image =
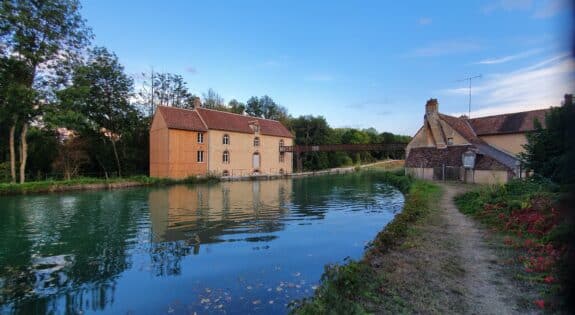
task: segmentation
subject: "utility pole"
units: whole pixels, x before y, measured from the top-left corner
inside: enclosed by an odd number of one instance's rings
[[[471,108],[471,82],[473,79],[477,79],[482,77],[482,75],[481,74],[474,76],[465,78],[460,80],[457,80],[457,82],[468,81],[469,85],[469,95],[468,112],[468,118],[471,118],[470,114]]]

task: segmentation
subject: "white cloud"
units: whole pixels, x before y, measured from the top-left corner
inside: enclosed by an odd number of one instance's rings
[[[464,53],[476,51],[482,48],[478,43],[471,41],[459,41],[453,40],[451,41],[441,41],[435,42],[423,47],[417,49],[406,55],[413,57],[432,57],[455,54]]]
[[[431,22],[433,22],[431,18],[427,17],[423,17],[419,19],[418,22],[419,25],[429,25],[433,23]]]
[[[496,58],[485,59],[478,62],[476,63],[479,64],[486,64],[484,65],[499,64],[504,63],[515,60],[524,58],[538,53],[542,51],[542,49],[535,49],[527,51],[518,54],[512,55]]]
[[[334,79],[335,78],[331,75],[327,74],[314,74],[309,76],[308,76],[304,79],[307,81],[315,81],[322,82],[333,81]]]
[[[507,74],[495,74],[486,76],[484,82],[472,87],[472,110],[472,117],[530,110],[559,105],[565,93],[573,93],[575,88],[575,63],[568,54],[561,54],[525,68]],[[467,95],[468,88],[457,88],[444,91],[449,94],[462,95]]]

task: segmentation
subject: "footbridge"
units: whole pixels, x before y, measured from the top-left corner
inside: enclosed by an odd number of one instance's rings
[[[382,143],[380,144],[338,144],[316,145],[304,145],[284,146],[280,146],[280,152],[292,152],[295,159],[296,159],[297,171],[300,172],[303,170],[303,154],[311,152],[367,152],[371,151],[382,152],[380,151],[401,153],[405,152],[407,144],[405,143]]]

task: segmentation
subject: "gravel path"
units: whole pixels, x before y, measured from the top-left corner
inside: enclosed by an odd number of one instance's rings
[[[512,284],[502,274],[495,255],[486,243],[482,230],[474,221],[463,214],[458,210],[453,200],[456,195],[465,191],[465,186],[450,184],[443,185],[444,193],[440,202],[441,214],[446,219],[446,232],[459,241],[457,250],[461,265],[465,272],[463,283],[468,314],[520,314],[516,305],[517,293]]]

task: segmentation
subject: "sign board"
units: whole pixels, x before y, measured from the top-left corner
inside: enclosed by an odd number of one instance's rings
[[[476,157],[476,153],[472,151],[467,151],[462,154],[462,161],[464,168],[469,169],[473,169],[475,165]]]

